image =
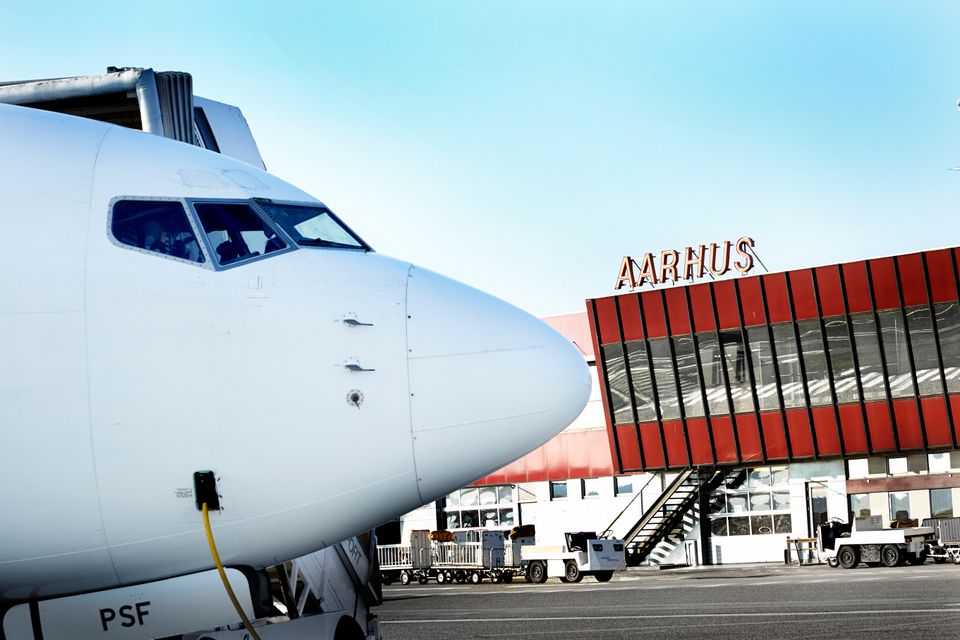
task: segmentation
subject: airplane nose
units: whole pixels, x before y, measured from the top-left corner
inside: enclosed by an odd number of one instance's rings
[[[425,503],[486,475],[543,444],[577,418],[588,400],[591,384],[584,358],[571,343],[534,317],[494,297],[425,269],[410,267],[407,298],[411,427],[420,495]]]

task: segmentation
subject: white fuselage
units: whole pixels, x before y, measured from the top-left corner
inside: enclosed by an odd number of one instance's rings
[[[0,104],[0,223],[5,232],[0,260],[0,441],[4,455],[0,470],[0,603],[105,588],[205,570],[212,566],[191,488],[195,470],[214,470],[223,503],[213,522],[224,563],[261,568],[311,551],[374,526],[486,474],[547,440],[577,416],[591,386],[582,357],[566,341],[534,318],[494,298],[412,265],[368,251],[303,247],[226,268],[217,267],[207,244],[205,263],[192,263],[122,246],[109,233],[110,204],[125,197],[180,200],[196,226],[193,199],[319,203],[315,198],[264,172],[216,154],[131,130]]]

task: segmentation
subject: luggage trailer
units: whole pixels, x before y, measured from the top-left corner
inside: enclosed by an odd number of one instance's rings
[[[516,571],[507,555],[513,555],[505,548],[503,531],[481,531],[471,537],[479,537],[479,541],[434,541],[428,530],[416,530],[411,533],[411,545],[381,545],[378,550],[382,582],[388,585],[396,581],[405,586],[415,580],[421,584],[427,584],[433,577],[439,584],[456,583],[480,584],[486,578],[495,583],[511,583]]]

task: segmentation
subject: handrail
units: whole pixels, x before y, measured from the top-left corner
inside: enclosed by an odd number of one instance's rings
[[[660,477],[660,474],[656,473],[651,475],[644,484],[634,495],[621,512],[613,519],[605,530],[600,534],[599,539],[604,539],[608,535],[612,535],[612,528],[616,523],[633,504],[638,498],[641,498],[644,490],[654,478]]]
[[[630,542],[653,518],[664,506],[677,490],[687,481],[694,471],[692,467],[679,473],[677,477],[661,494],[659,498],[649,507],[638,522],[632,527],[624,538],[624,542]]]

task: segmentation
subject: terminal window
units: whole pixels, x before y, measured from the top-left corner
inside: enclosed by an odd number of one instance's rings
[[[792,521],[790,510],[789,472],[786,466],[752,468],[745,473],[728,479],[724,486],[713,492],[710,497],[711,511],[710,521],[713,535],[722,536],[792,534]]]

